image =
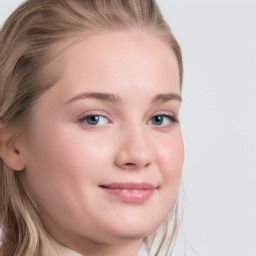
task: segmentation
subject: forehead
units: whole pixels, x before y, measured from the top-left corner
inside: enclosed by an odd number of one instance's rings
[[[90,85],[94,86],[98,85],[105,86],[106,90],[114,88],[105,85],[113,84],[112,85],[116,83],[125,87],[137,84],[137,89],[139,84],[150,83],[172,86],[172,88],[177,94],[180,90],[179,85],[179,73],[177,61],[175,55],[170,47],[166,42],[151,34],[145,33],[141,34],[121,33],[109,33],[105,34],[101,34],[88,37],[81,37],[56,44],[50,51],[51,57],[49,72],[58,77],[57,80],[65,84],[73,84],[75,80],[76,86],[82,87],[86,85]],[[75,88],[66,86],[66,90]],[[142,85],[141,89],[146,89]]]

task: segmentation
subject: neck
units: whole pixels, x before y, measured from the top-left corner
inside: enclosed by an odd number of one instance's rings
[[[42,250],[42,255],[51,255],[74,256],[103,256],[101,255],[108,256],[136,256],[141,246],[143,241],[142,239],[136,240],[131,240],[127,242],[121,242],[114,244],[103,244],[91,242],[91,244],[86,243],[86,249],[84,243],[79,243],[77,240],[75,241],[70,240],[68,245],[64,244],[66,243],[57,242],[51,238],[45,236],[44,241],[49,240],[50,243],[44,243]],[[47,248],[45,245],[47,244]]]
[[[58,252],[57,255],[68,256],[103,256],[101,255],[108,256],[136,256],[141,246],[142,242],[143,241],[131,241],[133,242],[129,242],[121,244],[115,245],[97,244],[97,246],[93,246],[93,248],[87,248],[85,252],[84,249],[80,247],[70,246],[72,247],[68,248],[56,242],[54,242],[54,246],[56,251]]]

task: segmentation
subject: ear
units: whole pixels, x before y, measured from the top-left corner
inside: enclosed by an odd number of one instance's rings
[[[14,170],[19,171],[23,170],[25,167],[25,165],[23,157],[22,157],[20,144],[18,140],[19,139],[14,140],[10,139],[10,136],[8,136],[4,129],[0,129],[0,155],[4,163],[8,166]]]

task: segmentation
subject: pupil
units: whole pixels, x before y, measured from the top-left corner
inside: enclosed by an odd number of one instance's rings
[[[154,117],[154,119],[153,123],[159,125],[160,123],[161,125],[163,121],[163,117],[161,116],[158,116]]]
[[[92,116],[88,117],[88,121],[87,119],[88,124],[92,125],[96,125],[97,124],[99,120],[99,116]]]

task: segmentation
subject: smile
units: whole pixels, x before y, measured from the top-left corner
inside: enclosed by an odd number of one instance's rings
[[[148,183],[110,183],[112,184],[100,185],[99,187],[108,194],[117,198],[121,200],[121,201],[133,203],[142,203],[148,200],[154,193],[159,187],[153,186],[152,184]]]

